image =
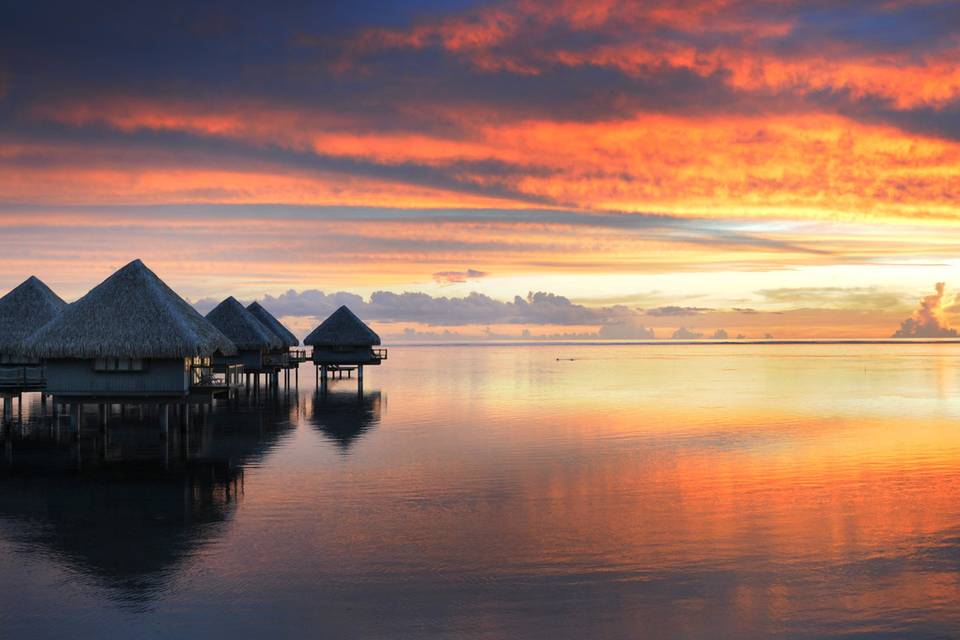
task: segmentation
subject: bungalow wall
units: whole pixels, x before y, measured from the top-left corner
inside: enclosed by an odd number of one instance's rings
[[[263,353],[259,350],[240,350],[238,355],[226,357],[218,356],[214,358],[214,366],[218,371],[222,369],[222,365],[229,364],[242,364],[245,371],[251,371],[256,372],[261,370],[263,366]]]
[[[15,366],[20,365],[39,365],[41,359],[18,354],[0,353],[0,365],[11,365]]]
[[[375,356],[372,347],[366,346],[314,346],[312,359],[315,364],[333,364],[342,365],[355,364],[375,365],[380,364],[380,359]]]
[[[190,360],[186,358],[174,359],[144,359],[138,363],[141,369],[105,370],[101,361],[90,359],[54,359],[46,361],[47,392],[55,395],[78,396],[90,395],[147,396],[157,395],[180,396],[187,394],[190,388]]]

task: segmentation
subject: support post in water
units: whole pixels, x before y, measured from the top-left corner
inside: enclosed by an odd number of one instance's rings
[[[71,425],[75,433],[79,435],[81,427],[83,405],[79,402],[74,402],[71,406]]]
[[[159,412],[160,434],[162,438],[167,438],[169,416],[168,405],[164,403],[165,404],[160,404],[158,408]]]

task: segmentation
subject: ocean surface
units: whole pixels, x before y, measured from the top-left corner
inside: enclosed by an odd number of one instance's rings
[[[223,402],[161,440],[155,417],[117,408],[101,433],[93,406],[77,442],[66,423],[44,418],[36,395],[24,401],[23,424],[5,427],[0,447],[0,635],[5,638],[709,638],[960,638],[960,344],[553,345],[393,347],[384,365],[366,370],[364,396],[358,399],[355,379],[333,381],[326,397],[315,394],[313,368],[300,370],[299,389],[273,402]]]

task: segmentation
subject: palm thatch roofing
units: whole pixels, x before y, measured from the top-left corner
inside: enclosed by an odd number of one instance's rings
[[[283,341],[269,329],[265,326],[240,303],[232,296],[224,300],[206,315],[206,319],[227,336],[241,350],[275,350],[284,348]]]
[[[381,344],[380,337],[362,321],[347,306],[341,306],[304,339],[304,344],[312,346],[372,346]]]
[[[106,357],[137,358],[174,358],[236,354],[234,344],[139,260],[134,260],[106,279],[27,339],[24,350],[30,355],[45,358],[92,359]]]
[[[0,353],[13,355],[22,353],[24,341],[32,334],[61,313],[67,304],[44,283],[35,276],[31,276],[0,299]]]
[[[247,306],[247,310],[262,324],[283,341],[285,347],[295,347],[299,345],[299,339],[291,332],[274,316],[259,303],[256,301]]]

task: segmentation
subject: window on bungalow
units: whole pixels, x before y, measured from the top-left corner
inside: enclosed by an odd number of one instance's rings
[[[122,372],[134,372],[143,370],[143,360],[138,358],[100,358],[95,360],[94,365],[95,371]]]

